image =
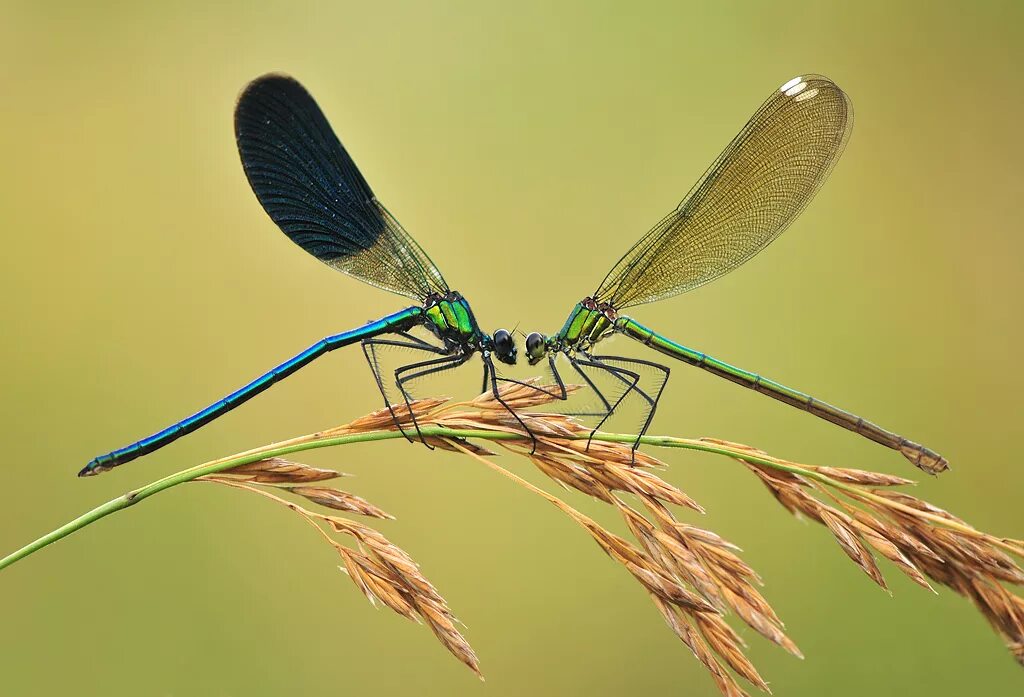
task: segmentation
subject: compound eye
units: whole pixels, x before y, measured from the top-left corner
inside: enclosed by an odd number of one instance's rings
[[[509,332],[503,329],[499,329],[493,333],[493,337],[495,351],[498,355],[505,356],[509,355],[513,349],[513,341]]]
[[[540,358],[545,353],[545,339],[543,335],[537,332],[533,332],[527,336],[525,343],[527,353],[530,358]]]

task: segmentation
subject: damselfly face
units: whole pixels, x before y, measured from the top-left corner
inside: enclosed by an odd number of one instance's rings
[[[530,365],[534,365],[544,358],[547,350],[547,341],[544,335],[537,332],[533,332],[526,337],[525,344],[527,358]]]
[[[510,365],[515,365],[517,360],[517,351],[514,340],[510,332],[504,329],[499,329],[494,332],[492,338],[494,354],[500,362]]]

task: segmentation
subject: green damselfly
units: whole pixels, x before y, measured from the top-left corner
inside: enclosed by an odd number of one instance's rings
[[[851,413],[746,370],[740,369],[673,341],[620,313],[626,308],[660,300],[697,288],[735,269],[761,251],[788,227],[815,195],[841,156],[853,125],[850,99],[834,82],[820,75],[806,75],[790,80],[774,91],[676,208],[628,250],[591,294],[575,306],[561,329],[551,337],[534,332],[526,337],[526,354],[531,365],[546,357],[565,398],[564,384],[554,361],[558,353],[566,356],[573,369],[601,399],[603,414],[598,429],[632,391],[641,396],[647,407],[641,435],[649,428],[669,374],[668,367],[651,361],[593,353],[596,345],[614,335],[625,335],[661,353],[811,413],[897,451],[921,469],[933,474],[948,469],[947,461],[937,453]],[[595,370],[610,376],[626,387],[616,399],[608,399],[590,376]],[[660,377],[654,389],[640,385],[640,367],[657,371]]]

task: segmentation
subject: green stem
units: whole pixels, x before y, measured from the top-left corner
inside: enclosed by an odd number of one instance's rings
[[[0,560],[1,569],[113,513],[129,507],[147,498],[180,484],[246,464],[273,457],[279,457],[302,451],[353,443],[390,440],[405,437],[399,432],[390,430],[325,437],[317,435],[305,436],[251,450],[237,455],[209,462],[175,473],[118,497],[88,512],[30,543]],[[695,450],[737,458],[751,463],[806,476],[843,490],[853,489],[824,475],[740,450],[714,444],[663,436],[644,436],[639,441],[647,445]],[[424,436],[467,439],[506,440],[522,440],[521,434],[487,430],[455,429],[438,426],[426,426],[420,429]],[[637,440],[634,434],[593,434],[593,440],[623,443],[631,443]],[[566,437],[566,439],[586,439],[587,434]]]
[[[175,486],[205,475],[217,473],[241,465],[304,450],[350,443],[392,439],[403,437],[401,433],[388,431],[378,431],[368,433],[352,434],[317,440],[309,440],[305,437],[248,451],[239,455],[202,464],[165,477],[138,489],[131,491],[101,505],[28,544],[0,560],[0,570],[37,551],[113,513],[129,507],[149,497]],[[434,429],[423,428],[424,434],[431,435]]]

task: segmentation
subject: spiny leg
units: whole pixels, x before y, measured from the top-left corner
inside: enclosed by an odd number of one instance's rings
[[[549,355],[552,375],[556,382],[558,390],[555,392],[549,391],[537,385],[511,378],[495,376],[498,382],[513,384],[530,389],[541,394],[563,401],[567,400],[568,394],[566,388],[560,376],[555,369],[553,356]],[[483,391],[487,389],[490,369],[487,362],[485,362]]]
[[[567,401],[569,396],[565,383],[556,365],[557,352],[549,352],[547,355],[550,373],[557,386],[557,390],[550,391],[532,384],[509,378],[499,377],[496,380],[526,387],[560,401]],[[574,366],[576,370],[586,382],[588,387],[597,394],[604,405],[605,409],[599,412],[566,412],[571,416],[604,416],[610,408],[608,401],[592,381],[579,368]],[[485,364],[484,378],[486,383],[488,372]],[[571,362],[573,357],[566,354]]]
[[[417,338],[403,333],[403,336],[407,336],[413,341],[401,341],[390,339],[371,338],[361,342],[364,346],[368,345],[377,346],[392,346],[402,348],[409,348],[442,355],[450,355],[446,349],[439,347]]]
[[[551,392],[537,385],[511,378],[495,376],[498,382],[513,384],[527,388],[544,395],[563,401],[567,399],[567,392],[563,384],[559,383],[559,392]]]
[[[433,451],[434,447],[427,443],[421,431],[411,405],[411,396],[404,384],[434,373],[457,367],[465,363],[471,355],[467,353],[452,355],[447,355],[441,358],[411,364],[395,369],[395,381],[405,401],[411,420],[419,438],[424,445]],[[403,375],[411,371],[416,371],[409,375]]]
[[[575,416],[597,416],[605,418],[611,413],[612,409],[611,404],[602,392],[588,375],[579,366],[576,358],[566,353],[571,365],[580,377],[585,381],[587,385],[597,396],[600,400],[603,406],[603,411],[597,412],[585,412],[569,414]],[[554,370],[553,360],[552,362],[552,369]]]
[[[385,404],[395,424],[404,437],[411,443],[412,439],[405,431],[390,402],[384,386],[376,354],[376,346],[393,346],[403,348],[408,348],[443,355],[447,353],[443,350],[402,331],[400,335],[409,339],[409,341],[401,341],[375,338],[364,340],[361,344],[363,352]]]
[[[588,359],[576,359],[577,369],[580,373],[584,374],[579,366],[586,366],[606,371],[610,373],[622,382],[626,384],[626,388],[613,405],[609,406],[606,413],[591,432],[587,442],[587,449],[589,449],[593,436],[614,412],[629,393],[634,390],[652,404],[654,403],[647,394],[638,387],[640,377],[638,373],[603,363],[588,354]]]
[[[406,331],[402,331],[394,333],[399,336],[422,347],[426,350],[429,350],[437,352],[444,351],[444,349],[433,344],[429,343],[429,342]]]
[[[569,398],[565,384],[556,368],[555,361],[555,353],[548,353],[549,367],[552,377],[555,381],[558,389],[557,393],[547,391],[534,385],[530,385],[522,382],[506,378],[500,378],[500,380],[524,386],[531,387],[537,391],[561,401],[565,401]]]
[[[670,369],[662,364],[642,359],[606,355],[596,356],[590,356],[591,359],[599,362],[606,361],[615,361],[628,364],[643,365],[660,371],[663,375],[652,403],[647,392],[634,387],[637,391],[648,398],[649,407],[646,417],[632,448],[634,452],[639,448],[640,440],[650,427],[659,402],[670,375]]]
[[[536,437],[523,420],[504,400],[500,395],[496,370],[490,357],[485,351],[481,356],[485,364],[485,374],[489,372],[491,384],[492,395],[516,420],[529,436],[532,444],[531,449],[531,455],[536,452],[537,441]]]
[[[380,372],[380,368],[376,357],[376,353],[370,341],[365,341],[361,343],[361,349],[374,377],[375,382],[394,423],[406,440],[412,443],[411,437],[406,433],[399,420],[395,412],[387,395]]]
[[[560,391],[560,395],[559,399],[563,401],[567,400],[568,397],[566,387],[563,380],[556,367],[555,358],[555,353],[549,353],[548,355],[549,367],[553,378],[556,382]]]
[[[549,356],[553,376],[558,386],[558,392],[551,392],[533,384],[511,378],[503,377],[498,376],[492,361],[484,360],[483,382],[481,389],[481,393],[487,390],[492,372],[497,381],[521,386],[562,401],[567,400],[567,391],[563,382],[559,374],[555,371],[553,358]]]
[[[395,372],[397,381],[397,373],[418,368],[424,368],[417,372],[400,377],[404,392],[412,400],[416,399],[412,392],[412,383],[424,377],[459,367],[467,361],[471,354],[459,353],[455,354],[449,354],[444,358],[401,367]],[[450,362],[446,363],[447,358]],[[404,386],[408,386],[407,390]]]

